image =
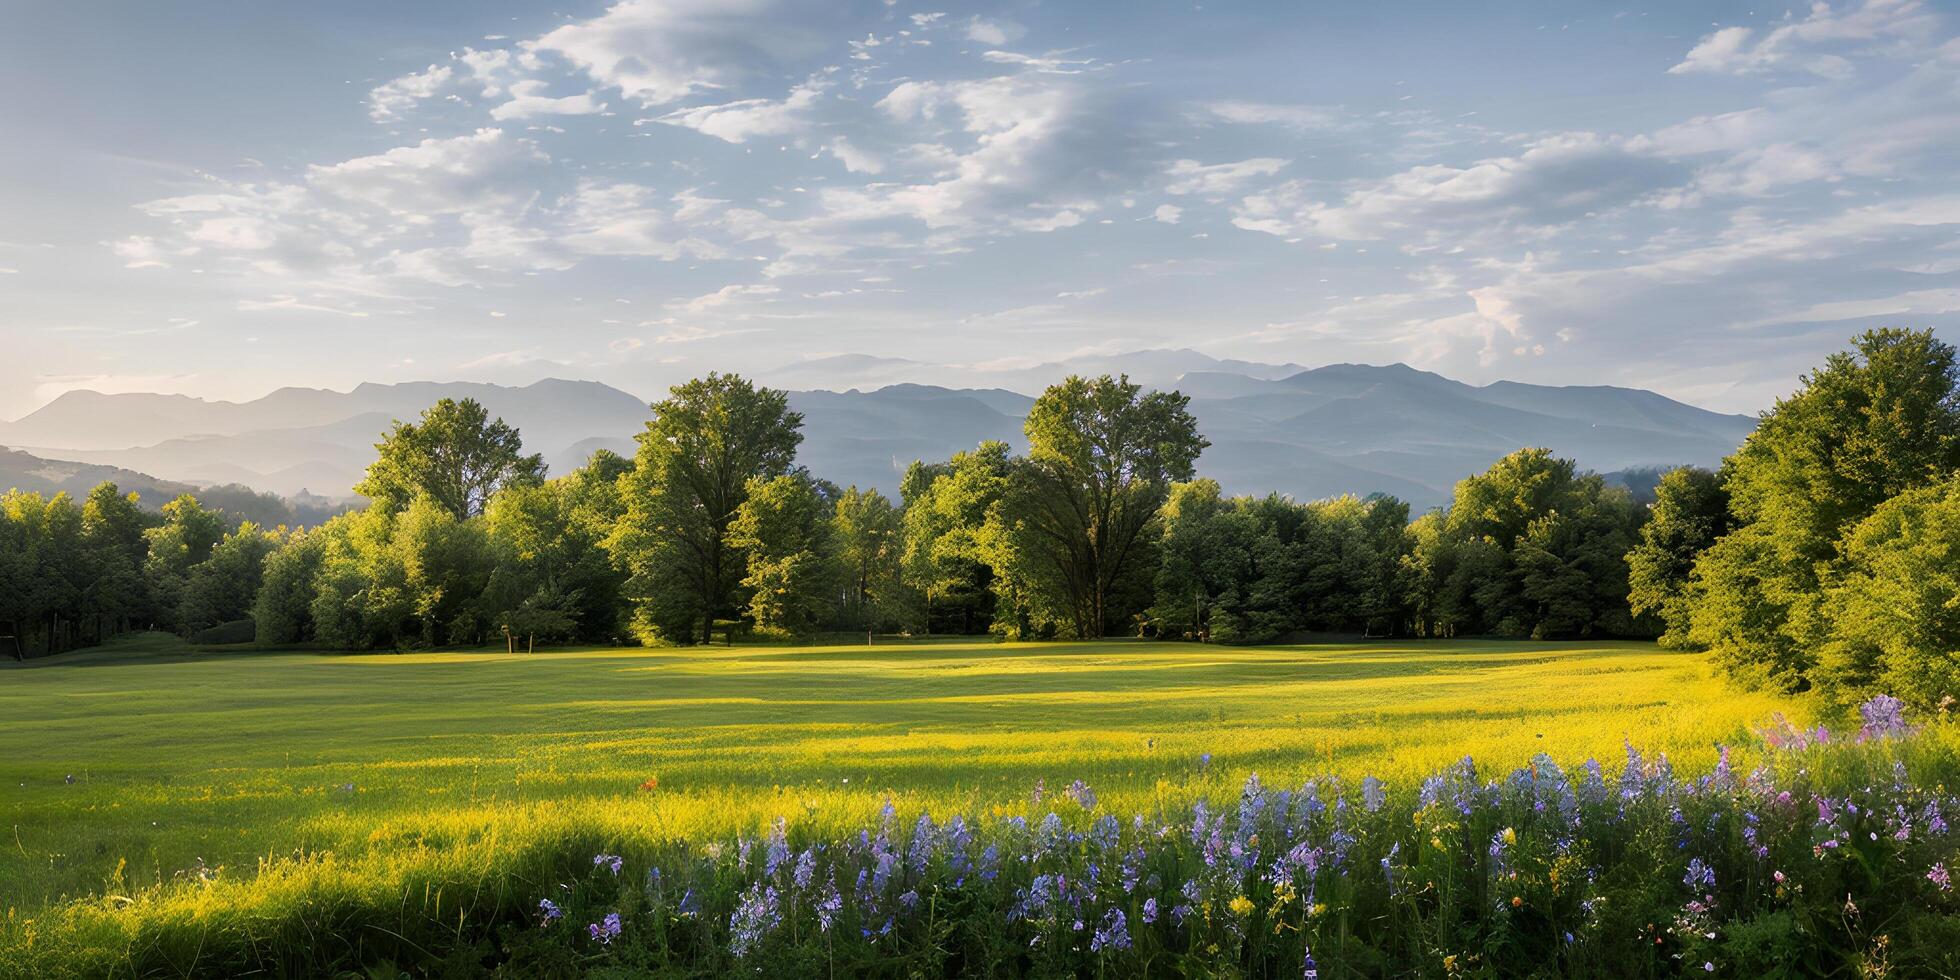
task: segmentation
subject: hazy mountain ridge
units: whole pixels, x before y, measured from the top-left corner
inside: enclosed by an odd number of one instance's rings
[[[1224,361],[1186,350],[1077,358],[1053,367],[1040,386],[1069,373],[1127,372],[1141,384],[1184,391],[1211,445],[1199,467],[1233,493],[1283,492],[1302,498],[1387,491],[1423,507],[1446,502],[1453,483],[1522,445],[1544,445],[1601,472],[1684,463],[1713,465],[1734,449],[1756,424],[1749,417],[1714,413],[1639,389],[1602,386],[1560,387],[1501,382],[1478,387],[1403,365],[1338,364],[1317,368]],[[629,455],[649,413],[646,400],[598,382],[549,379],[520,387],[475,383],[362,384],[347,393],[290,387],[242,404],[177,396],[72,393],[0,430],[0,443],[28,447],[38,456],[138,470],[185,483],[243,483],[274,492],[346,494],[358,479],[392,420],[412,418],[438,398],[475,398],[523,432],[526,444],[560,474],[602,448]],[[904,381],[865,390],[792,390],[791,406],[806,416],[800,462],[829,480],[895,492],[904,468],[914,459],[937,460],[991,438],[1019,445],[1021,422],[1034,400],[1019,370],[966,372],[968,379],[997,386],[964,388]],[[835,362],[845,373],[893,370],[917,363],[856,355]],[[130,432],[152,438],[146,444],[128,445]]]

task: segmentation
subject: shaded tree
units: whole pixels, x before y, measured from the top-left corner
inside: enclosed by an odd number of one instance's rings
[[[1720,475],[1698,467],[1678,467],[1662,474],[1655,488],[1647,522],[1642,526],[1638,542],[1627,555],[1630,609],[1635,615],[1656,617],[1665,627],[1660,638],[1663,646],[1678,647],[1689,645],[1688,583],[1697,558],[1728,530],[1729,499]]]
[[[997,577],[1034,616],[1055,622],[1080,638],[1096,638],[1149,604],[1161,509],[1173,483],[1192,479],[1194,462],[1208,444],[1198,433],[1185,395],[1148,391],[1126,380],[1106,376],[1092,381],[1074,376],[1046,390],[1033,406],[1024,425],[1029,453],[1010,468],[1006,494],[995,516],[1002,546],[995,565]]]
[[[800,472],[765,480],[751,479],[746,496],[729,528],[728,544],[746,554],[746,575],[739,584],[747,597],[746,613],[761,634],[780,637],[807,635],[832,615],[843,576],[836,557],[831,516],[836,506],[825,499],[812,480]]]
[[[748,494],[751,479],[769,480],[789,472],[800,440],[801,414],[790,411],[784,393],[756,386],[735,375],[714,374],[672,388],[669,398],[653,406],[654,417],[640,435],[633,470],[620,481],[625,507],[611,545],[632,574],[628,585],[635,630],[645,639],[710,642],[717,619],[732,619],[741,613],[738,585],[749,574],[745,555],[728,541],[728,529]]]

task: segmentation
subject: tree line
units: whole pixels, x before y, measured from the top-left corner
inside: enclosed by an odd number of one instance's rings
[[[1942,710],[1960,690],[1960,381],[1954,348],[1927,332],[1890,329],[1867,332],[1803,379],[1800,389],[1765,413],[1758,428],[1718,470],[1680,469],[1663,477],[1652,512],[1629,559],[1631,609],[1660,619],[1666,644],[1709,651],[1729,672],[1752,682],[1792,690],[1816,689],[1847,703],[1881,692]]]
[[[1384,495],[1302,502],[1278,495],[1231,497],[1196,470],[1206,444],[1182,394],[1145,390],[1123,378],[1070,378],[1044,392],[1026,418],[1024,453],[995,441],[905,471],[896,502],[874,490],[835,486],[796,464],[802,421],[784,394],[720,373],[677,386],[653,410],[631,459],[602,450],[574,472],[551,479],[516,431],[472,401],[443,401],[386,434],[359,490],[371,504],[305,529],[236,523],[185,495],[151,516],[106,484],[82,502],[15,492],[0,499],[0,620],[28,645],[53,650],[143,624],[219,639],[363,649],[540,642],[683,643],[827,633],[993,634],[1011,639],[1145,636],[1245,644],[1321,632],[1382,636],[1643,637],[1709,650],[1728,671],[1752,681],[1859,695],[1882,688],[1934,703],[1953,689],[1960,638],[1960,478],[1960,395],[1953,349],[1926,332],[1887,330],[1862,335],[1763,415],[1760,427],[1716,472],[1686,466],[1660,475],[1652,504],[1542,448],[1521,449],[1458,484],[1450,504],[1412,518],[1408,504]]]

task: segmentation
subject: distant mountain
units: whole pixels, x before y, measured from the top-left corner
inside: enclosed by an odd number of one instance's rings
[[[832,482],[895,492],[906,466],[915,459],[938,460],[992,438],[1021,447],[1021,423],[1040,388],[1066,374],[1127,374],[1142,384],[1186,392],[1210,446],[1198,467],[1234,493],[1283,492],[1303,499],[1346,493],[1391,492],[1422,508],[1445,503],[1455,482],[1522,446],[1546,446],[1602,473],[1690,463],[1714,466],[1753,430],[1754,419],[1705,411],[1647,391],[1612,387],[1558,387],[1502,382],[1477,387],[1403,365],[1338,364],[1313,369],[1217,359],[1192,351],[1147,351],[1008,370],[966,370],[961,384],[884,383],[862,390],[791,390],[791,406],[806,417],[799,461]],[[411,419],[439,398],[474,398],[522,431],[528,449],[543,453],[553,473],[567,472],[602,447],[629,456],[650,412],[641,398],[596,382],[548,380],[521,387],[473,383],[364,384],[349,392],[288,388],[246,403],[210,402],[176,396],[73,393],[0,430],[0,442],[33,448],[36,455],[139,470],[186,483],[241,483],[280,494],[347,495],[373,457],[373,445],[395,419]],[[853,355],[807,363],[809,377],[893,373],[945,374],[950,370],[894,359]]]
[[[44,459],[23,451],[0,448],[0,492],[12,489],[49,495],[65,492],[79,500],[97,485],[105,481],[114,482],[123,493],[139,493],[143,506],[153,510],[184,492],[194,492],[196,488],[188,484],[158,479],[149,475],[113,466]]]

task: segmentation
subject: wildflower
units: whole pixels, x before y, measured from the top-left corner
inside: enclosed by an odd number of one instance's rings
[[[545,924],[549,924],[562,918],[563,913],[561,908],[549,899],[541,899],[539,903],[539,912]]]
[[[1517,841],[1517,835],[1515,829],[1511,827],[1506,827],[1500,835],[1505,845],[1515,845]]]
[[[745,893],[730,919],[730,951],[738,958],[744,957],[754,950],[778,924],[777,893],[774,888],[759,882]]]
[[[1699,891],[1711,891],[1715,888],[1716,878],[1714,870],[1698,857],[1690,861],[1683,881],[1689,888]]]
[[[608,946],[613,939],[622,933],[622,924],[620,915],[615,912],[607,915],[601,922],[588,925],[588,934],[590,938]]]
[[[1386,794],[1384,785],[1382,781],[1373,776],[1368,776],[1363,780],[1362,789],[1363,807],[1369,812],[1378,812],[1386,802]]]
[[[1086,782],[1080,779],[1075,779],[1064,793],[1085,810],[1094,810],[1097,800],[1096,795]]]
[[[1926,878],[1934,884],[1938,890],[1944,892],[1950,890],[1952,885],[1949,871],[1942,862],[1934,865],[1926,874]]]
[[[1201,770],[1207,770],[1212,760],[1212,754],[1208,752],[1201,754],[1199,761]]]
[[[600,854],[593,857],[593,865],[597,867],[607,867],[615,875],[619,874],[623,867],[623,859],[616,855]]]
[[[1150,898],[1145,901],[1142,907],[1141,914],[1142,921],[1146,924],[1152,924],[1157,920],[1159,907],[1156,898]]]
[[[1100,926],[1092,938],[1090,948],[1092,952],[1098,952],[1104,949],[1125,950],[1131,947],[1131,941],[1127,928],[1127,920],[1121,909],[1111,908]]]
[[[1235,914],[1241,916],[1247,915],[1253,910],[1254,906],[1250,899],[1243,895],[1238,895],[1233,898],[1229,904],[1230,910]]]
[[[1904,735],[1909,729],[1903,718],[1903,703],[1896,698],[1880,694],[1861,704],[1858,711],[1863,723],[1859,731],[1859,741],[1888,739]]]
[[[1303,950],[1303,970],[1302,974],[1303,980],[1317,980],[1318,975],[1317,963],[1312,955],[1310,947]]]

